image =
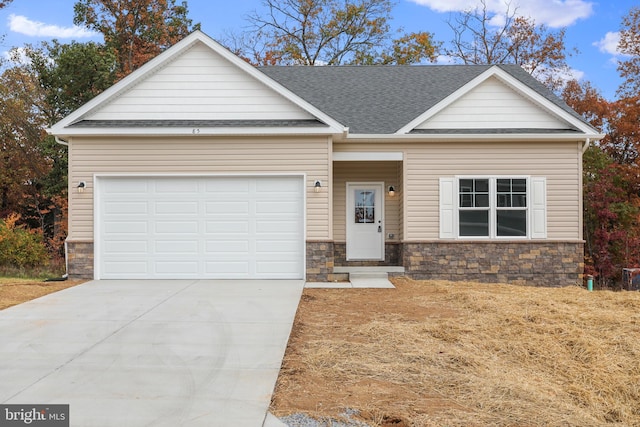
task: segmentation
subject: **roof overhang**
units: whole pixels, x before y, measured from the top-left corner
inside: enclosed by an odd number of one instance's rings
[[[390,135],[382,134],[350,134],[345,138],[341,140],[335,140],[335,142],[354,142],[358,141],[367,142],[391,142],[395,141],[428,142],[446,141],[449,142],[487,142],[491,141],[502,142],[511,142],[515,141],[530,142],[546,142],[550,141],[567,142],[572,141],[576,142],[593,141],[597,141],[603,139],[606,135],[597,133],[591,133],[587,134],[581,133],[560,134],[556,133],[528,133],[524,134],[504,133],[487,133],[465,134],[442,133],[426,134],[394,134]]]
[[[92,137],[107,136],[189,136],[193,137],[214,136],[234,136],[257,135],[337,135],[335,131],[329,128],[307,127],[270,128],[252,127],[221,128],[217,127],[209,128],[187,128],[179,127],[167,128],[163,127],[149,128],[129,128],[125,127],[116,129],[110,128],[67,128],[55,134],[50,128],[48,132],[63,139],[80,136]]]

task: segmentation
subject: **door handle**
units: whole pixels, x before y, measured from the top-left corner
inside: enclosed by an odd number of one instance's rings
[[[381,225],[381,221],[379,219],[378,224],[379,224],[378,228],[378,232],[381,233],[382,231]]]

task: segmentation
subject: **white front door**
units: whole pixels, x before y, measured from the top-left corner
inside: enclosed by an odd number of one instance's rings
[[[346,230],[347,234],[346,243],[346,260],[384,260],[384,216],[383,195],[384,183],[347,183],[347,203]]]

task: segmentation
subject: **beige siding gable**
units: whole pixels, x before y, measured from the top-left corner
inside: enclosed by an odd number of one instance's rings
[[[569,124],[552,115],[520,93],[505,84],[495,77],[490,77],[473,88],[456,100],[417,126],[416,129],[483,129],[502,128],[566,129],[571,127]]]
[[[244,71],[202,42],[197,42],[161,68],[84,118],[90,120],[282,120],[313,119],[312,115],[300,107]]]

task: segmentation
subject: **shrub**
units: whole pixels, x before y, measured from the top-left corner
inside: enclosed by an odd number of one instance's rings
[[[48,253],[41,235],[35,232],[16,225],[21,216],[17,214],[12,214],[3,220],[0,220],[0,266],[20,268],[40,266],[48,264]]]

